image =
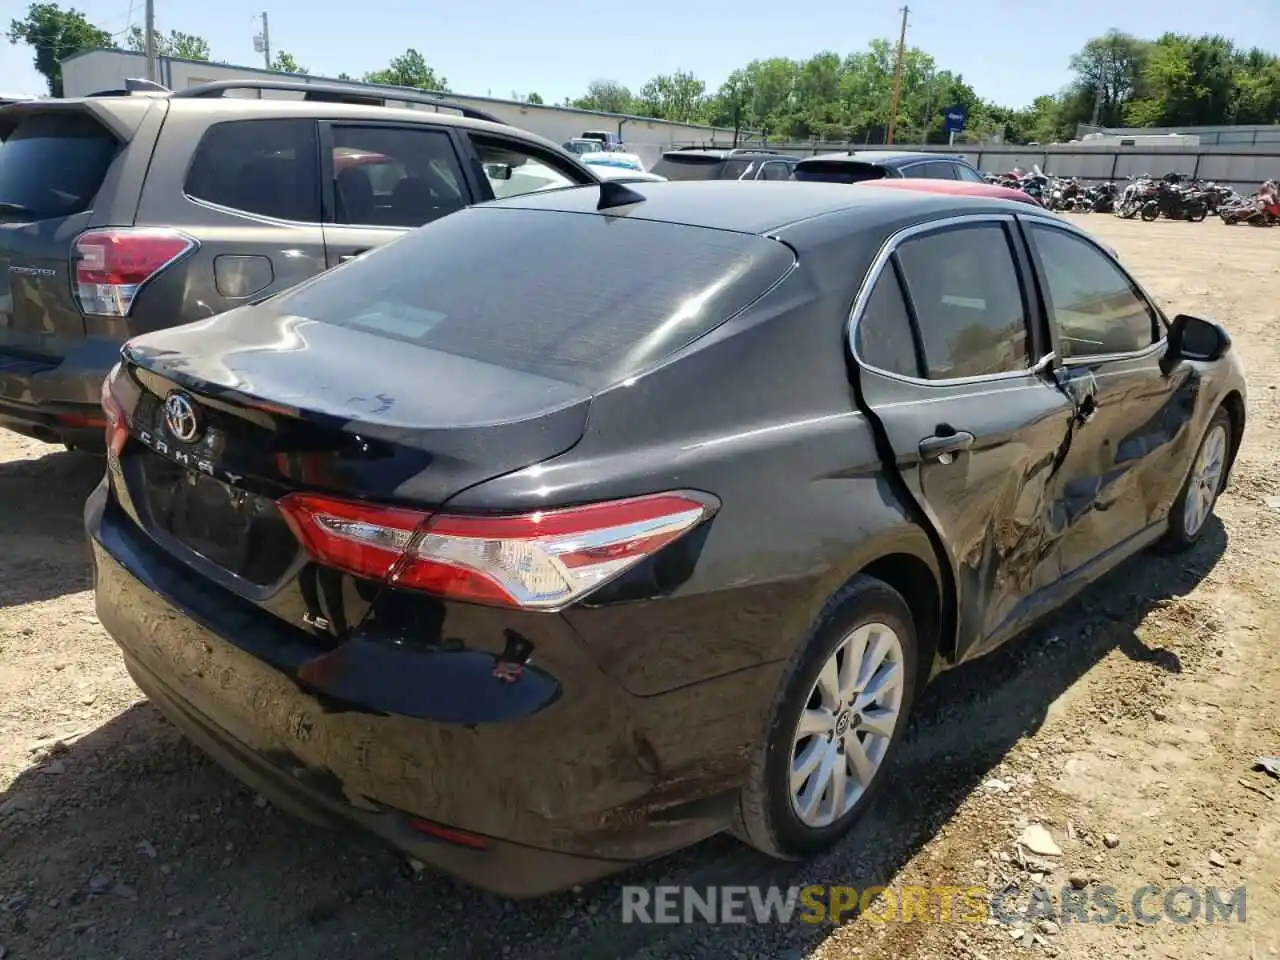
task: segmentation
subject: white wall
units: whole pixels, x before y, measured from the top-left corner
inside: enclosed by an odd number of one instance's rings
[[[534,105],[462,94],[449,94],[450,99],[493,115],[498,119],[561,143],[588,130],[619,131],[630,149],[651,165],[664,149],[678,143],[701,142],[731,145],[734,132],[730,130],[545,105]],[[110,50],[94,50],[63,60],[64,94],[68,97],[82,96],[101,90],[123,88],[126,79],[146,76],[146,62],[142,54]],[[212,81],[270,77],[307,82],[347,83],[324,78],[273,73],[259,69],[160,57],[160,82],[174,91]],[[375,90],[387,96],[387,89],[351,82],[356,90]]]

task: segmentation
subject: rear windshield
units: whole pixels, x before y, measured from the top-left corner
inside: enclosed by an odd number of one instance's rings
[[[476,206],[438,220],[347,265],[263,304],[273,311],[339,325],[524,372],[598,389],[641,373],[742,310],[780,279],[795,261],[790,247],[758,236],[667,223],[552,211]]]
[[[852,183],[885,178],[886,172],[884,168],[874,164],[841,160],[828,161],[812,160],[799,162],[793,173],[794,179],[800,181]]]
[[[730,160],[715,156],[697,155],[667,154],[660,158],[651,171],[672,180],[699,180],[736,179],[742,175],[750,165],[750,161],[735,159]]]
[[[98,123],[89,116],[51,113],[24,117],[0,144],[0,220],[44,220],[64,217],[90,209],[107,171],[119,148],[117,141]]]

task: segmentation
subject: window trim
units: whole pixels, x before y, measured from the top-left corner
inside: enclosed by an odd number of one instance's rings
[[[259,118],[244,117],[218,121],[207,126],[189,155],[179,185],[183,197],[187,201],[212,211],[250,219],[267,225],[278,226],[302,226],[317,227],[323,224],[325,215],[323,146],[324,130],[314,117],[279,116]],[[302,120],[312,124],[317,150],[317,176],[320,180],[320,220],[297,220],[274,217],[257,212],[222,204],[192,195],[187,190],[191,172],[202,146],[217,127],[238,123],[264,123],[287,121]]]
[[[860,367],[881,376],[911,385],[945,389],[958,385],[987,383],[1041,376],[1046,358],[1054,356],[1054,342],[1042,343],[1038,330],[1039,311],[1031,301],[1031,292],[1015,247],[1015,238],[1009,234],[1017,228],[1014,214],[979,213],[948,216],[904,228],[892,234],[881,247],[863,279],[846,323],[846,343],[855,362]],[[995,224],[1000,226],[1009,246],[1010,261],[1018,281],[1025,312],[1024,322],[1032,352],[1027,367],[1021,370],[943,379],[912,377],[885,370],[865,361],[857,349],[857,330],[870,299],[870,295],[887,265],[894,261],[897,249],[906,242],[924,235],[959,227]],[[897,278],[907,301],[913,329],[913,337],[919,337],[910,289],[899,271]],[[927,362],[922,349],[917,360]]]
[[[1057,219],[1033,213],[1028,215],[1019,214],[1017,219],[1027,226],[1038,225],[1058,230],[1076,238],[1099,254],[1116,268],[1129,284],[1132,292],[1146,305],[1159,329],[1161,336],[1149,345],[1134,351],[1078,356],[1062,356],[1048,288],[1047,275],[1032,232],[1027,228],[1022,231],[1041,297],[1044,320],[1053,352],[1064,367],[1093,366],[1102,363],[1142,358],[1150,354],[1166,351],[1169,325],[1167,317],[1138,281],[1131,275],[1113,254],[1081,229]]]
[[[336,127],[385,128],[434,133],[444,136],[452,149],[461,177],[460,187],[464,207],[475,202],[475,189],[468,176],[463,154],[460,150],[453,128],[433,123],[338,118],[321,120],[319,124],[318,142],[321,183],[322,225],[335,228],[390,231],[400,233],[416,228],[383,224],[365,224],[340,222],[336,220],[336,186],[333,160],[334,140],[333,132]]]

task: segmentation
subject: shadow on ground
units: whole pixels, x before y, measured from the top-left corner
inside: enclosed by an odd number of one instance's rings
[[[0,461],[0,541],[5,545],[0,554],[0,608],[41,601],[91,588],[91,573],[81,514],[86,499],[103,476],[105,460],[90,454],[58,450],[40,458]]]
[[[823,939],[825,929],[625,925],[620,922],[621,884],[793,884],[831,882],[863,887],[886,881],[941,827],[1019,738],[1040,728],[1050,704],[1114,649],[1160,673],[1182,668],[1173,652],[1145,647],[1135,631],[1154,605],[1191,591],[1227,548],[1225,530],[1216,519],[1195,551],[1175,558],[1144,554],[1126,564],[1033,632],[983,660],[941,678],[921,700],[881,801],[836,851],[802,866],[763,859],[729,838],[719,838],[571,894],[510,904],[428,873],[416,875],[398,857],[369,840],[314,829],[257,804],[254,797],[199,755],[145,702],[24,772],[0,798],[0,939],[11,957],[263,958],[542,957],[569,958],[791,956]]]

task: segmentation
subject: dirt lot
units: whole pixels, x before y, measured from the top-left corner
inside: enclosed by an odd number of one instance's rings
[[[723,838],[585,890],[534,903],[506,904],[411,867],[369,840],[318,831],[275,812],[208,762],[141,699],[94,616],[79,509],[102,469],[94,460],[0,433],[0,957],[152,958],[591,957],[778,957],[996,960],[1007,956],[1223,958],[1280,957],[1280,783],[1250,769],[1258,754],[1280,755],[1280,540],[1280,401],[1280,230],[1123,221],[1096,215],[1085,224],[1112,244],[1164,304],[1227,321],[1250,373],[1250,422],[1233,484],[1206,539],[1189,557],[1139,556],[1040,629],[986,660],[947,677],[924,697],[884,802],[835,853],[802,867],[779,866]],[[1247,922],[1082,925],[1062,917],[1012,929],[1008,925],[876,922],[876,910],[840,925],[642,926],[619,923],[619,883],[981,885],[1015,896],[1048,869],[1045,885],[1114,886],[1122,908],[1141,885],[1247,888]],[[1014,841],[1031,822],[1048,828],[1062,854],[1027,862]]]

